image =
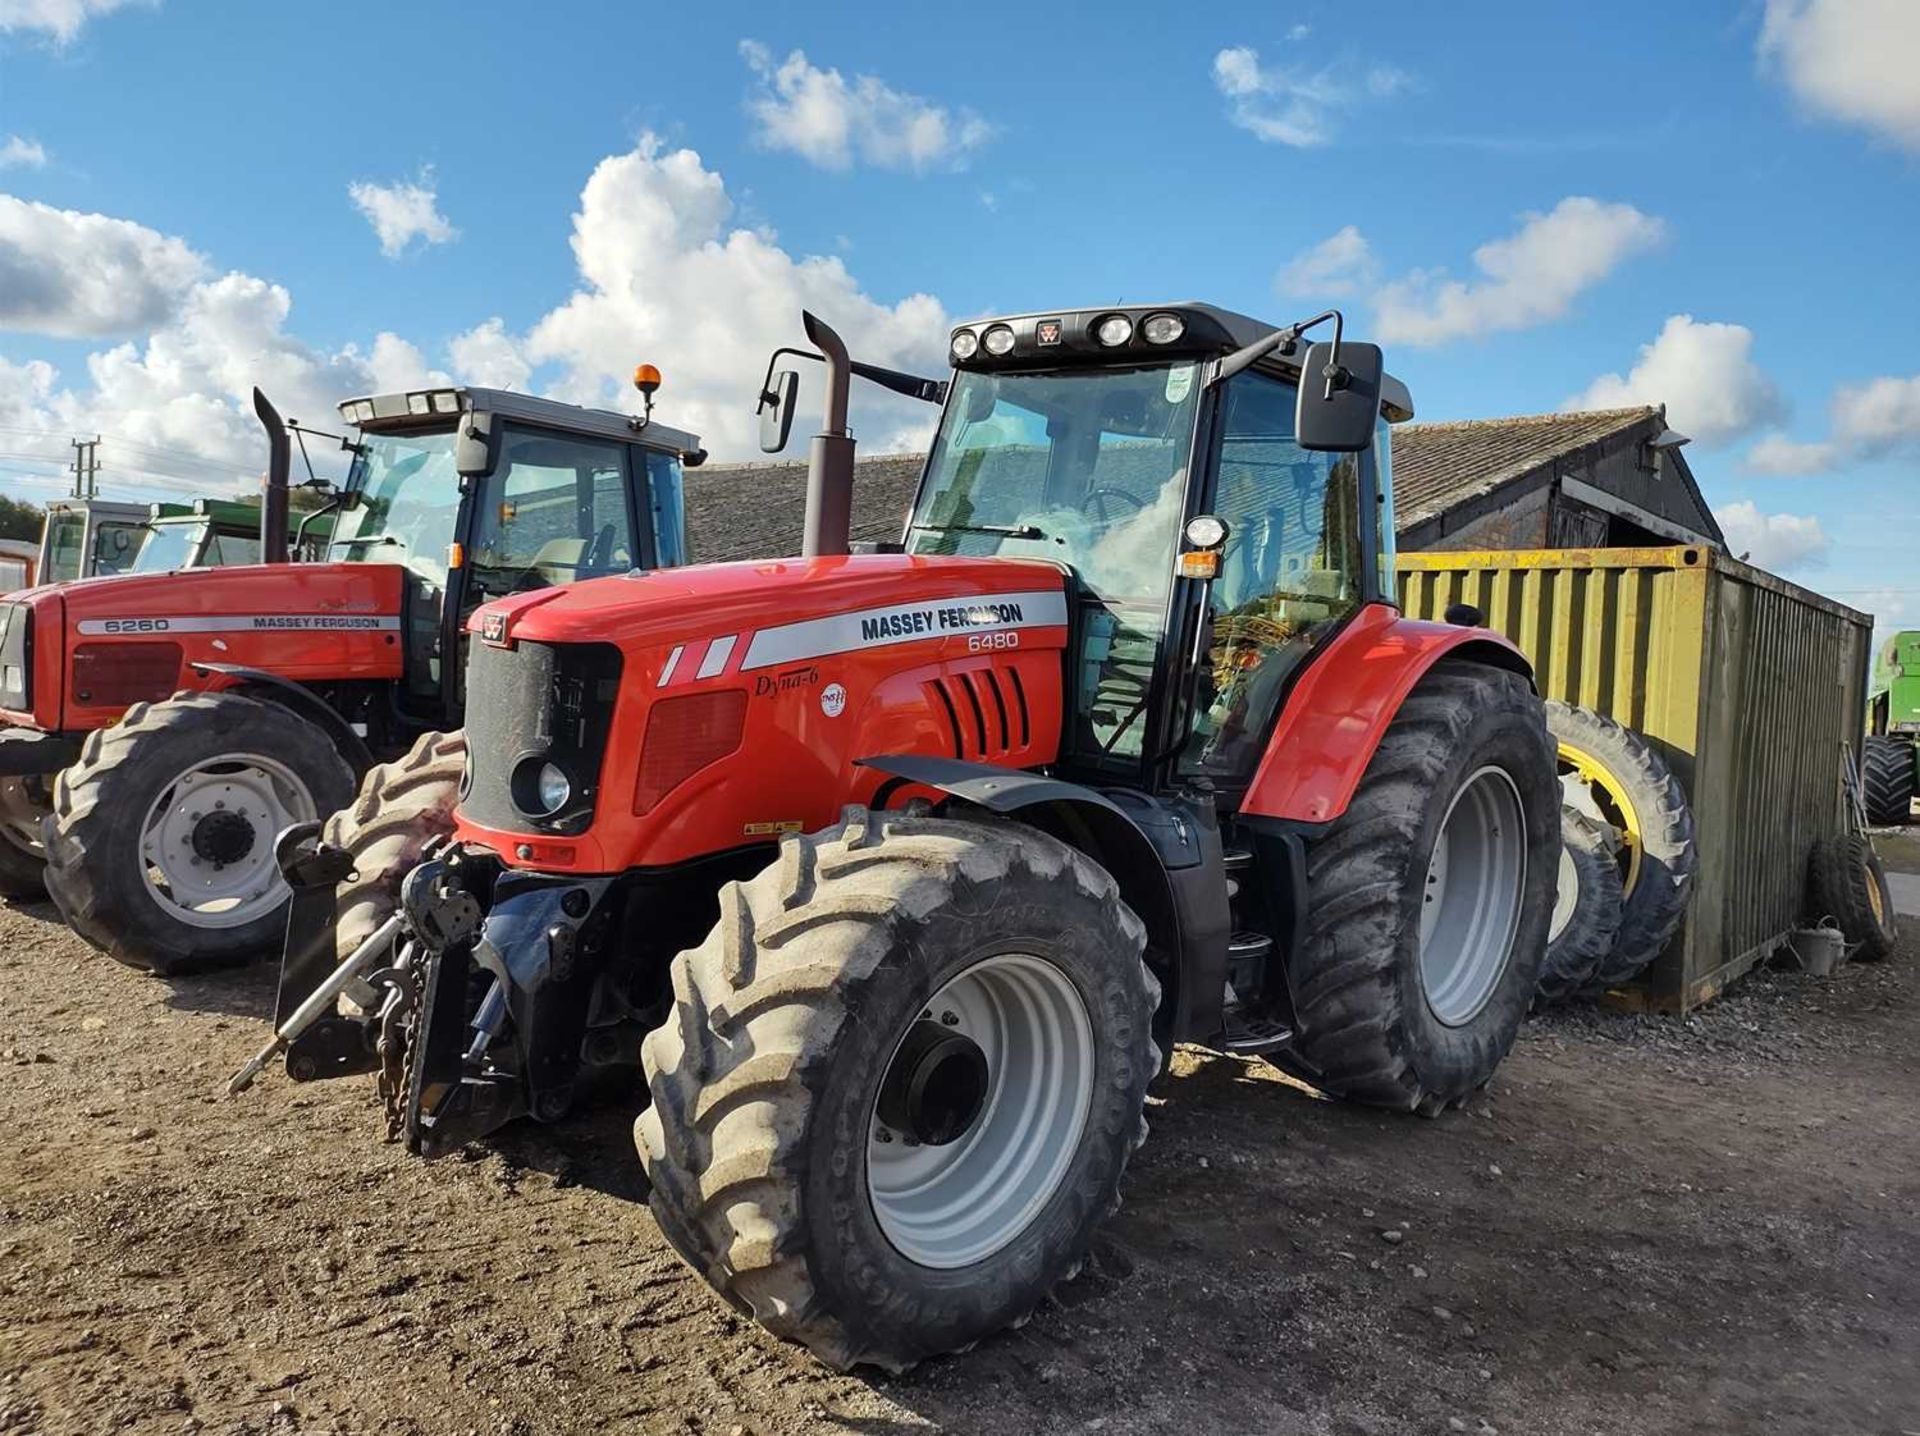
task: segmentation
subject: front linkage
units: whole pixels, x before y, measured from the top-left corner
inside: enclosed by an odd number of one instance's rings
[[[487,854],[441,845],[408,873],[401,886],[400,907],[351,956],[335,962],[336,887],[352,875],[350,854],[320,840],[318,824],[303,824],[283,834],[277,855],[292,892],[286,957],[276,1007],[276,1036],[229,1083],[229,1094],[242,1092],[275,1056],[284,1053],[288,1076],[301,1082],[377,1071],[391,1137],[426,1157],[451,1151],[523,1115],[555,1122],[571,1105],[609,923],[601,902],[611,878],[563,879],[505,870]],[[335,1011],[343,996],[359,1011],[355,1016]]]

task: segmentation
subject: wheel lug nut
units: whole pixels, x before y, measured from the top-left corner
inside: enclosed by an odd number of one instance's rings
[[[957,1014],[949,1009],[942,1012],[940,1020],[942,1024],[950,1027],[957,1026],[960,1020]]]
[[[883,1127],[877,1130],[875,1134],[876,1140],[883,1144],[889,1144],[894,1139],[890,1130]]]

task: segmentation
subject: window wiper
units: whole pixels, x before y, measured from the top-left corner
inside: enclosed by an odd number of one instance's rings
[[[959,524],[913,524],[913,529],[917,531],[973,533],[995,535],[1028,540],[1044,539],[1047,534],[1033,525],[1010,526]]]

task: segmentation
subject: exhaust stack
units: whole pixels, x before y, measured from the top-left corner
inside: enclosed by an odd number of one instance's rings
[[[262,563],[285,563],[289,561],[288,539],[290,450],[286,427],[280,414],[257,386],[253,392],[255,411],[267,433],[269,446],[269,463],[262,481],[260,549]]]
[[[823,356],[827,369],[822,433],[816,434],[810,445],[802,553],[804,557],[848,554],[855,443],[847,428],[851,365],[846,345],[830,325],[803,310],[803,325],[807,338]]]

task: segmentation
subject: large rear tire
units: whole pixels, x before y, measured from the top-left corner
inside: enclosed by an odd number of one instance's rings
[[[1596,970],[1587,990],[1595,994],[1634,977],[1658,956],[1683,922],[1691,896],[1697,857],[1693,816],[1680,784],[1659,754],[1639,734],[1592,710],[1550,700],[1547,706],[1548,724],[1557,743],[1565,800],[1592,819],[1609,825],[1618,839],[1623,888],[1622,923],[1612,951]]]
[[[1869,839],[1859,834],[1845,834],[1815,842],[1809,861],[1810,918],[1815,922],[1831,917],[1840,929],[1855,960],[1880,961],[1891,955],[1897,938],[1897,921],[1891,892],[1877,853]]]
[[[1864,738],[1861,756],[1861,773],[1864,803],[1868,821],[1875,826],[1903,826],[1910,822],[1912,801],[1915,795],[1915,744],[1908,740],[1876,735]]]
[[[1145,1135],[1144,1092],[1159,1063],[1151,1026],[1159,989],[1142,961],[1146,933],[1105,871],[1053,838],[1020,826],[850,810],[834,829],[782,841],[778,861],[753,879],[721,890],[721,919],[705,943],[672,961],[673,1012],[641,1047],[652,1103],[635,1126],[657,1222],[681,1255],[737,1308],[841,1370],[866,1362],[896,1371],[1020,1321],[1084,1260],[1096,1225],[1115,1207],[1124,1164]]]
[[[242,963],[281,948],[289,892],[272,859],[277,833],[291,823],[324,817],[352,799],[354,774],[326,733],[285,707],[238,693],[181,693],[162,703],[133,705],[118,723],[88,735],[78,761],[59,775],[44,831],[48,891],[75,932],[119,962],[161,974]]]
[[[1614,947],[1623,912],[1622,880],[1609,832],[1574,809],[1561,809],[1562,843],[1554,915],[1549,931],[1549,943],[1536,991],[1536,1006],[1545,1007],[1566,1000],[1584,989]]]
[[[1554,901],[1560,833],[1553,755],[1540,702],[1522,676],[1471,662],[1442,661],[1417,684],[1389,726],[1346,813],[1309,849],[1309,930],[1292,969],[1300,1034],[1287,1064],[1330,1093],[1375,1105],[1436,1115],[1483,1085],[1510,1049],[1534,994]]]
[[[397,910],[401,882],[434,838],[451,835],[467,748],[463,730],[423,734],[404,757],[370,770],[351,805],[333,814],[325,824],[324,841],[351,854],[354,872],[337,891],[336,943],[339,957],[347,958]]]

